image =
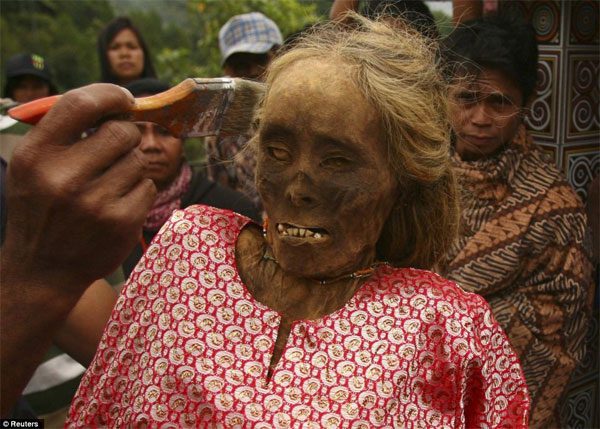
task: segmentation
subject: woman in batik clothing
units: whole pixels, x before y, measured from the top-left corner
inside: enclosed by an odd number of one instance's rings
[[[262,228],[239,214],[198,205],[175,213],[158,234],[128,281],[104,333],[101,344],[72,405],[69,426],[105,425],[112,427],[173,425],[179,427],[437,427],[526,427],[529,408],[527,389],[517,358],[485,301],[426,269],[438,261],[455,238],[458,218],[457,191],[449,157],[449,133],[446,114],[446,87],[435,66],[436,53],[418,34],[354,16],[351,27],[335,24],[319,29],[271,64],[266,81],[267,90],[258,115],[259,125],[252,145],[257,157],[257,186],[269,219]]]
[[[571,375],[584,353],[584,341],[592,296],[590,255],[587,240],[586,219],[579,199],[552,162],[533,145],[523,123],[526,108],[532,100],[536,81],[537,51],[535,35],[530,27],[507,18],[491,16],[465,24],[451,35],[445,44],[449,72],[454,82],[451,92],[451,113],[454,129],[454,167],[465,190],[460,237],[448,251],[444,274],[467,290],[481,294],[491,306],[495,316],[507,333],[521,360],[532,399],[532,427],[563,427],[557,409]]]

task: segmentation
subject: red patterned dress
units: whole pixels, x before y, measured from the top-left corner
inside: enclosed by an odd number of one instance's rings
[[[176,211],[157,236],[134,271],[116,305],[94,360],[82,381],[71,409],[67,426],[149,427],[358,428],[389,427],[410,428],[453,427],[526,427],[530,401],[519,361],[483,299],[428,271],[381,266],[344,307],[320,319],[295,321],[282,356],[268,381],[267,374],[281,316],[253,298],[237,274],[234,243],[248,219],[234,213],[203,206],[192,206],[183,211]]]

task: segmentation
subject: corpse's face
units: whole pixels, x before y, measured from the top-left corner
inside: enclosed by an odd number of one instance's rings
[[[522,93],[516,84],[501,72],[489,69],[483,69],[481,73],[473,79],[466,79],[453,86],[450,92],[451,100],[450,114],[456,137],[456,150],[463,160],[475,160],[495,155],[510,143],[516,134],[522,120],[523,104]]]
[[[347,75],[346,64],[315,60],[301,60],[284,69],[274,81],[265,101],[257,142],[257,186],[269,218],[267,239],[281,268],[298,276],[319,279],[331,278],[364,268],[374,261],[378,238],[396,200],[398,186],[387,160],[385,145],[380,136],[379,121],[374,109]]]
[[[144,64],[144,52],[134,32],[127,28],[119,32],[110,43],[108,47],[107,56],[112,73],[118,78],[121,83],[126,83],[139,78],[143,72]]]

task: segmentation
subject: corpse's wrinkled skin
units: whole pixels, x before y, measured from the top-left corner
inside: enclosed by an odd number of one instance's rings
[[[393,204],[396,185],[387,161],[384,145],[379,140],[378,122],[375,111],[360,93],[350,79],[343,75],[348,69],[341,64],[323,63],[315,60],[297,63],[275,81],[267,99],[259,133],[258,152],[257,185],[269,217],[268,240],[276,257],[283,269],[300,277],[330,278],[368,266],[375,258],[375,245]],[[321,238],[310,237],[298,238],[283,234],[278,229],[278,224],[308,227],[320,234]]]
[[[257,142],[257,186],[269,218],[266,243],[258,228],[248,228],[242,232],[237,245],[238,263],[242,277],[255,298],[283,315],[272,364],[276,363],[284,347],[292,320],[318,318],[341,308],[353,295],[362,281],[347,278],[325,285],[318,284],[314,279],[331,279],[370,266],[376,259],[376,242],[396,200],[398,186],[387,160],[385,146],[379,138],[379,122],[375,111],[348,76],[346,65],[340,62],[316,60],[302,60],[283,70],[273,83],[265,101]],[[263,257],[265,252],[274,257],[278,263]]]

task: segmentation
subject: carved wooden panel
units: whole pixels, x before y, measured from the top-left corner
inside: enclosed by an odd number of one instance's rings
[[[536,92],[537,98],[532,104],[527,123],[536,143],[553,158],[583,201],[587,201],[587,189],[591,181],[600,171],[600,117],[599,98],[600,85],[599,36],[600,2],[596,0],[552,0],[543,1],[503,0],[499,2],[499,11],[519,14],[531,22],[536,32],[539,45],[538,83]],[[593,319],[587,338],[588,352],[573,376],[568,392],[562,403],[561,413],[569,428],[600,428],[599,325],[599,301],[596,296]]]
[[[600,61],[597,52],[589,51],[574,51],[567,54],[568,73],[567,86],[567,100],[568,112],[567,117],[568,121],[567,140],[592,138],[598,136],[600,132],[599,103],[599,87]]]
[[[537,70],[538,81],[536,89],[537,98],[533,101],[526,119],[528,127],[534,134],[537,140],[555,142],[558,136],[558,132],[557,103],[559,95],[558,81],[556,77],[560,68],[560,51],[547,51],[540,55]]]

